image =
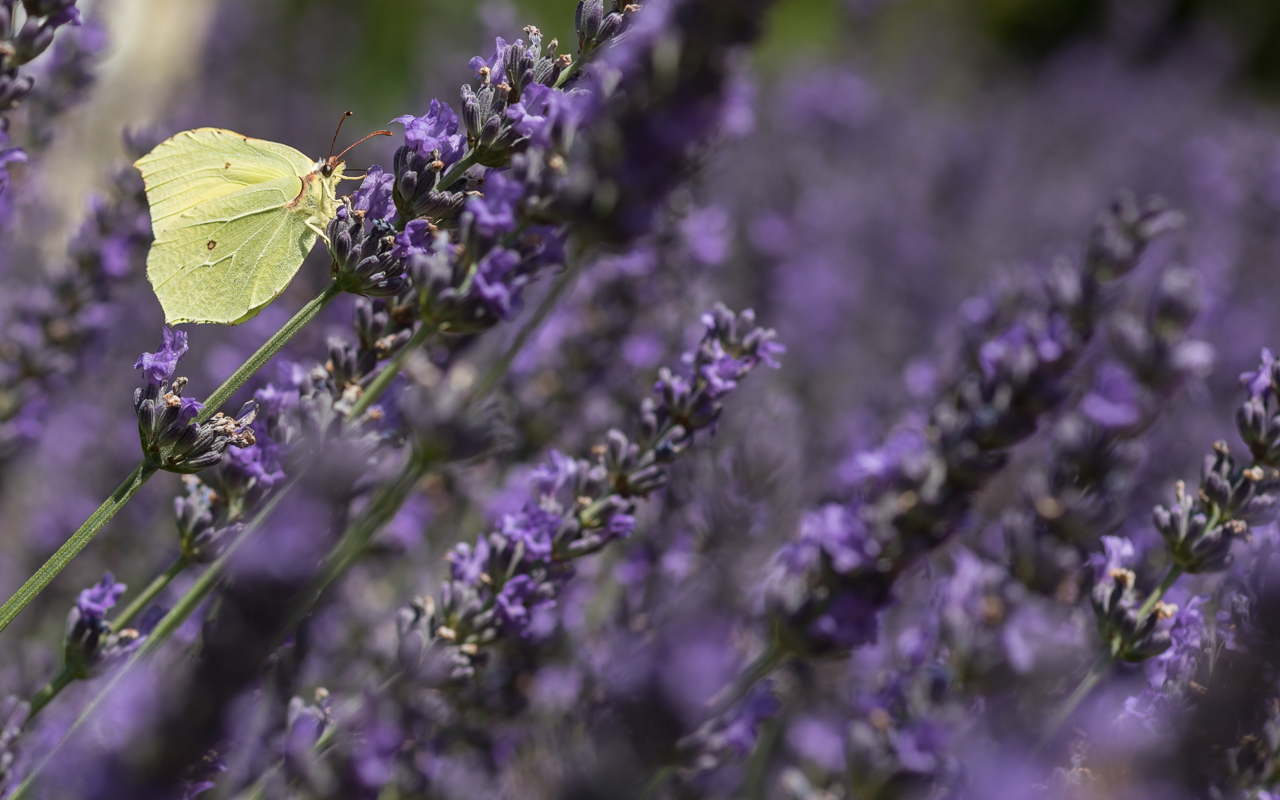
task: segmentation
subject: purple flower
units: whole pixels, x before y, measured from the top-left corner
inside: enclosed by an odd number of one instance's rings
[[[729,257],[733,232],[732,223],[728,212],[720,205],[713,204],[702,208],[691,209],[680,224],[680,231],[686,247],[697,261],[708,266],[715,266],[723,263]]]
[[[501,528],[502,534],[514,542],[524,543],[525,548],[525,558],[536,561],[549,559],[552,551],[552,539],[562,523],[561,516],[529,503],[519,512],[505,516],[502,521]]]
[[[151,385],[160,386],[171,379],[179,361],[188,350],[186,332],[165,327],[162,332],[162,346],[154,353],[142,353],[133,368],[143,369]]]
[[[492,238],[500,234],[514,231],[517,225],[516,216],[517,207],[524,196],[524,187],[505,172],[492,172],[486,175],[483,197],[473,197],[466,203],[466,210],[473,215],[473,223],[477,231],[484,236]]]
[[[508,46],[506,41],[501,37],[496,37],[495,46],[495,54],[491,59],[487,60],[480,56],[476,56],[469,60],[469,67],[475,71],[475,77],[486,83],[501,84],[505,78],[504,57]]]
[[[1175,612],[1168,631],[1172,640],[1172,647],[1143,664],[1150,689],[1172,694],[1183,691],[1195,674],[1199,660],[1205,653],[1204,642],[1207,632],[1200,607],[1212,599],[1205,594],[1192,597]]]
[[[528,137],[533,147],[548,148],[552,145],[552,138],[557,129],[572,129],[587,115],[592,96],[587,93],[561,91],[536,83],[527,87],[517,103],[507,108],[506,115],[513,121],[515,129],[521,136]]]
[[[125,584],[117,583],[111,572],[106,572],[99,583],[80,592],[77,603],[82,619],[89,620],[102,620],[105,616],[106,612],[116,604],[127,588]]]
[[[447,166],[456,162],[466,150],[466,136],[457,133],[459,121],[457,115],[448,104],[433,99],[427,114],[421,117],[406,115],[392,121],[405,125],[405,138],[407,145],[420,155],[429,158],[438,150],[440,159]]]
[[[364,211],[366,220],[380,219],[389,222],[395,220],[396,210],[393,200],[394,174],[385,172],[380,166],[374,165],[368,168],[360,187],[352,194],[352,208],[359,211]]]
[[[828,643],[842,649],[859,647],[876,641],[879,629],[878,616],[881,606],[853,591],[841,591],[833,599],[825,611],[811,623],[808,633],[814,640]]]
[[[520,255],[514,251],[503,248],[492,248],[479,262],[474,280],[474,290],[489,312],[500,319],[510,320],[518,310],[518,291],[523,281],[507,279],[520,263]]]
[[[895,739],[895,751],[899,762],[905,770],[922,774],[927,774],[935,771],[946,753],[950,738],[948,730],[937,722],[925,719],[917,721],[897,731]]]
[[[495,613],[501,625],[506,629],[526,633],[533,614],[543,608],[550,606],[554,601],[535,579],[528,575],[520,574],[509,579],[495,599]]]
[[[255,422],[252,427],[255,433],[255,444],[242,448],[231,448],[227,452],[223,462],[243,473],[259,490],[267,490],[286,477],[281,459],[280,446],[268,435],[262,422]]]
[[[395,245],[390,252],[391,257],[406,260],[416,254],[425,254],[431,250],[435,235],[429,221],[425,219],[414,219],[407,223],[404,230],[395,235]]]
[[[422,494],[414,494],[409,498],[396,515],[387,525],[383,535],[403,550],[407,550],[422,541],[426,531],[434,515],[434,511],[427,499]]]
[[[480,582],[480,575],[487,571],[490,552],[489,542],[485,536],[481,536],[476,542],[474,548],[466,543],[460,543],[448,554],[451,580],[470,586],[478,586]]]
[[[392,723],[376,719],[364,729],[356,740],[357,746],[351,761],[357,781],[367,789],[376,790],[385,786],[391,778],[400,749],[405,740],[403,733]]]
[[[1104,581],[1114,570],[1127,568],[1135,561],[1136,552],[1133,544],[1128,538],[1112,536],[1101,537],[1104,553],[1092,553],[1087,560],[1087,565],[1093,568],[1096,581]]]
[[[180,398],[180,402],[177,425],[182,426],[187,426],[196,418],[204,407],[202,403],[192,398],[184,396]]]
[[[578,475],[579,467],[577,460],[552,449],[548,454],[547,460],[534,469],[529,476],[529,481],[541,496],[554,497],[564,488],[572,486]]]
[[[626,539],[630,537],[636,528],[636,521],[635,517],[631,515],[618,513],[611,516],[605,527],[605,532],[608,539]]]
[[[1093,389],[1081,400],[1080,409],[1085,416],[1104,428],[1123,428],[1131,426],[1138,422],[1142,416],[1140,388],[1129,371],[1117,364],[1107,363],[1100,368]]]
[[[1262,348],[1260,358],[1260,365],[1256,371],[1243,372],[1240,376],[1240,380],[1249,393],[1250,397],[1269,398],[1272,392],[1272,375],[1276,361],[1274,354],[1269,348]]]
[[[762,722],[775,716],[780,711],[780,704],[771,691],[770,680],[757,685],[746,698],[727,713],[720,724],[719,737],[727,748],[740,758],[744,758],[754,749],[758,734],[759,727]]]
[[[825,553],[831,560],[833,568],[839,573],[847,574],[870,563],[879,554],[879,546],[856,511],[842,505],[829,504],[816,511],[808,512],[801,518],[798,541],[783,548],[779,555],[780,561],[791,571],[799,573],[816,566],[819,553]]]
[[[853,486],[868,482],[875,486],[891,482],[901,474],[913,474],[930,453],[925,431],[913,424],[905,424],[894,429],[880,448],[873,450],[863,450],[855,452],[838,467],[839,477],[847,484]]]
[[[800,756],[812,762],[828,772],[840,772],[844,770],[846,762],[845,750],[846,746],[845,736],[838,723],[834,720],[805,715],[795,718],[788,727],[786,736],[788,745]]]

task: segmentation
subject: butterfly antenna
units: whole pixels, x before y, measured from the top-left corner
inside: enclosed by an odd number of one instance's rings
[[[347,117],[352,116],[354,112],[346,110],[340,119],[332,141],[328,156],[326,156],[326,161],[330,157],[336,144],[336,140],[341,129],[343,123]]]
[[[339,161],[346,153],[357,145],[373,137],[383,135],[390,136],[394,135],[389,130],[379,130],[369,134],[358,141],[349,146],[336,157]]]

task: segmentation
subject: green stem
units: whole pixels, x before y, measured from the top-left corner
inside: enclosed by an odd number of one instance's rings
[[[1109,651],[1103,653],[1073,692],[1053,716],[1037,750],[1041,751],[1054,739],[1061,728],[1101,679],[1108,672],[1114,661],[1114,655]]]
[[[763,800],[767,795],[768,785],[765,779],[771,756],[781,735],[782,727],[777,719],[767,719],[762,723],[755,747],[750,755],[746,765],[746,777],[742,785],[746,788],[747,796],[751,800]]]
[[[561,72],[556,81],[553,88],[560,88],[578,71],[584,59],[580,57],[570,63],[568,67]]]
[[[31,719],[41,710],[68,685],[76,678],[74,671],[68,666],[64,666],[62,670],[44,687],[31,698],[30,709],[25,724],[29,724]]]
[[[301,329],[343,292],[335,279],[318,295],[310,301],[278,330],[204,401],[204,408],[197,417],[197,422],[202,423],[215,414],[223,404],[255,374]]]
[[[452,167],[446,172],[437,185],[440,189],[445,190],[460,178],[465,172],[468,169],[475,164],[478,153],[473,149],[468,152]]]
[[[749,694],[759,682],[774,672],[787,657],[787,653],[775,642],[771,642],[731,685],[727,687],[710,701],[711,717],[718,717]]]
[[[111,633],[118,633],[128,627],[129,623],[179,574],[192,562],[184,555],[178,558],[165,573],[159,576],[112,621],[110,627]],[[76,678],[75,674],[67,665],[62,671],[32,698],[28,719],[45,706]]]
[[[637,800],[647,800],[655,795],[674,773],[675,769],[671,766],[664,766],[658,770],[642,789]]]
[[[284,636],[299,625],[312,607],[335,580],[358,559],[373,536],[394,517],[428,467],[421,459],[410,458],[394,481],[378,489],[368,505],[358,518],[352,522],[321,565],[306,591],[302,593],[285,626],[280,629],[279,636]]]
[[[143,460],[125,480],[57,551],[0,608],[0,630],[6,628],[16,617],[70,562],[94,537],[101,529],[137,492],[158,469],[158,465],[150,460]]]
[[[19,590],[0,607],[0,630],[6,628],[13,620],[93,538],[98,532],[134,495],[158,469],[158,463],[144,459],[111,495]],[[341,293],[335,280],[298,312],[206,399],[204,408],[197,417],[197,422],[203,422],[213,415],[223,403],[283,347],[285,343]]]
[[[1115,655],[1110,649],[1103,653],[1090,671],[1054,715],[1039,746],[1039,750],[1043,750],[1056,735],[1060,729],[1110,668],[1115,659]],[[1139,620],[1145,619],[1179,578],[1183,575],[1185,570],[1175,563],[1169,570],[1157,586],[1147,597],[1137,613]]]
[[[158,576],[111,621],[111,629],[112,633],[118,633],[128,627],[129,623],[151,603],[159,593],[165,589],[173,579],[187,568],[192,561],[184,554],[179,556],[165,572]]]
[[[487,396],[510,367],[516,357],[574,281],[579,273],[582,258],[573,261],[560,276],[534,312],[520,329],[510,345],[500,358],[493,364],[475,388],[469,401],[475,402]]]
[[[7,800],[22,800],[30,797],[36,782],[43,771],[59,752],[64,744],[78,731],[112,692],[146,659],[159,649],[199,607],[214,589],[234,554],[274,511],[280,501],[296,483],[295,479],[281,487],[227,547],[223,554],[202,573],[129,658],[112,676],[59,741],[35,766]]]
[[[1141,620],[1145,618],[1173,585],[1184,573],[1184,568],[1174,564],[1155,589],[1151,592],[1137,612],[1138,619]]]
[[[412,336],[395,354],[362,392],[348,415],[349,420],[357,420],[381,397],[399,372],[403,363],[410,353],[417,349],[436,333],[436,327],[423,322]]]

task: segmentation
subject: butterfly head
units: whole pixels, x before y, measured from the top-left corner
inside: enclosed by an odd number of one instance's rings
[[[343,171],[344,163],[335,156],[331,156],[324,160],[316,162],[312,170],[326,179],[332,178],[336,176],[340,177]]]
[[[375,131],[349,146],[336,156],[331,154],[343,121],[354,112],[347,111],[343,115],[335,132],[329,155],[324,159],[317,162],[312,170],[326,179],[332,179],[340,178],[343,170],[343,164],[342,157],[351,149],[357,145],[375,136],[384,135],[390,136],[394,135],[389,131],[383,130]]]

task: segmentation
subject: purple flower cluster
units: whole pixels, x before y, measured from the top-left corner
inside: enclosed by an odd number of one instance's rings
[[[460,543],[450,554],[450,579],[441,588],[438,602],[428,598],[403,612],[399,621],[402,657],[414,668],[455,680],[473,677],[482,649],[502,637],[536,637],[538,616],[552,604],[573,574],[572,562],[601,551],[611,543],[630,537],[636,528],[635,503],[667,484],[670,463],[691,444],[698,430],[713,427],[722,409],[722,401],[743,377],[761,364],[778,366],[772,357],[784,349],[774,341],[774,331],[755,326],[755,314],[749,310],[736,315],[720,304],[702,317],[705,331],[699,348],[685,357],[692,374],[678,377],[664,367],[654,390],[660,399],[647,398],[641,405],[638,435],[634,441],[617,429],[609,431],[605,442],[592,448],[592,459],[572,459],[552,450],[548,461],[528,474],[534,495],[520,510],[504,515],[496,530],[478,539],[474,546]]]
[[[0,456],[9,457],[41,436],[45,418],[59,391],[75,379],[77,372],[92,358],[92,347],[116,319],[112,303],[123,285],[138,278],[152,234],[141,178],[133,169],[119,169],[113,173],[113,188],[109,195],[91,197],[89,214],[70,243],[71,265],[51,272],[23,286],[15,286],[5,306],[4,324],[0,331]],[[145,135],[126,135],[127,149],[139,155],[154,143]]]
[[[928,551],[939,546],[955,532],[973,493],[1004,465],[1006,449],[1035,432],[1039,417],[1059,404],[1067,392],[1062,383],[1092,337],[1104,309],[1102,293],[1106,284],[1132,271],[1148,242],[1174,222],[1170,214],[1155,206],[1141,207],[1124,197],[1094,226],[1081,270],[1059,268],[1049,275],[1039,293],[1017,296],[1006,306],[988,306],[973,312],[955,361],[959,367],[939,394],[926,424],[931,432],[895,436],[887,447],[857,460],[866,489],[831,524],[803,526],[799,543],[785,546],[778,554],[779,569],[768,599],[785,647],[800,654],[836,652],[875,641],[878,614],[887,602],[894,579]]]
[[[826,21],[858,49],[862,73],[832,55],[817,72],[773,51],[747,60],[766,2],[580,0],[571,51],[531,26],[512,42],[516,21],[503,3],[478,9],[492,47],[472,60],[457,100],[399,64],[372,83],[361,36],[390,60],[408,30],[415,64],[458,55],[434,44],[448,20],[403,8],[393,32],[374,10],[340,3],[318,15],[277,4],[216,0],[205,62],[170,127],[219,124],[286,142],[333,109],[262,53],[341,93],[345,77],[385,99],[413,74],[415,111],[325,230],[329,268],[304,266],[295,283],[324,291],[202,404],[187,385],[226,375],[296,297],[239,329],[163,330],[159,345],[137,359],[135,413],[144,463],[95,513],[122,466],[110,454],[135,454],[122,385],[152,323],[131,304],[150,299],[139,268],[151,235],[138,179],[123,172],[71,244],[72,263],[46,272],[38,253],[59,252],[40,182],[73,117],[57,115],[86,94],[102,40],[88,18],[9,80],[38,79],[12,118],[14,185],[5,193],[0,257],[10,291],[0,306],[0,527],[90,519],[35,577],[65,568],[17,618],[5,602],[0,624],[14,645],[0,682],[0,794],[92,797],[645,797],[1268,798],[1280,795],[1280,591],[1274,511],[1280,479],[1280,362],[1260,345],[1280,335],[1272,308],[1278,161],[1274,122],[1232,81],[1246,66],[1197,11],[1106,6],[1092,31],[1008,74],[922,5],[853,2]],[[66,0],[3,0],[13,68],[17,40],[74,17]],[[15,536],[0,564],[0,584],[19,587],[57,543]],[[1096,218],[1081,257],[1053,259],[1122,184],[1168,195],[1187,217],[1125,194]],[[287,337],[290,349],[238,398],[239,385]],[[772,70],[753,109],[752,62]],[[61,639],[49,629],[48,608],[70,609]],[[230,398],[250,401],[236,419],[214,413]],[[980,28],[1017,14],[984,8]],[[1244,446],[1218,442],[1233,421]]]

